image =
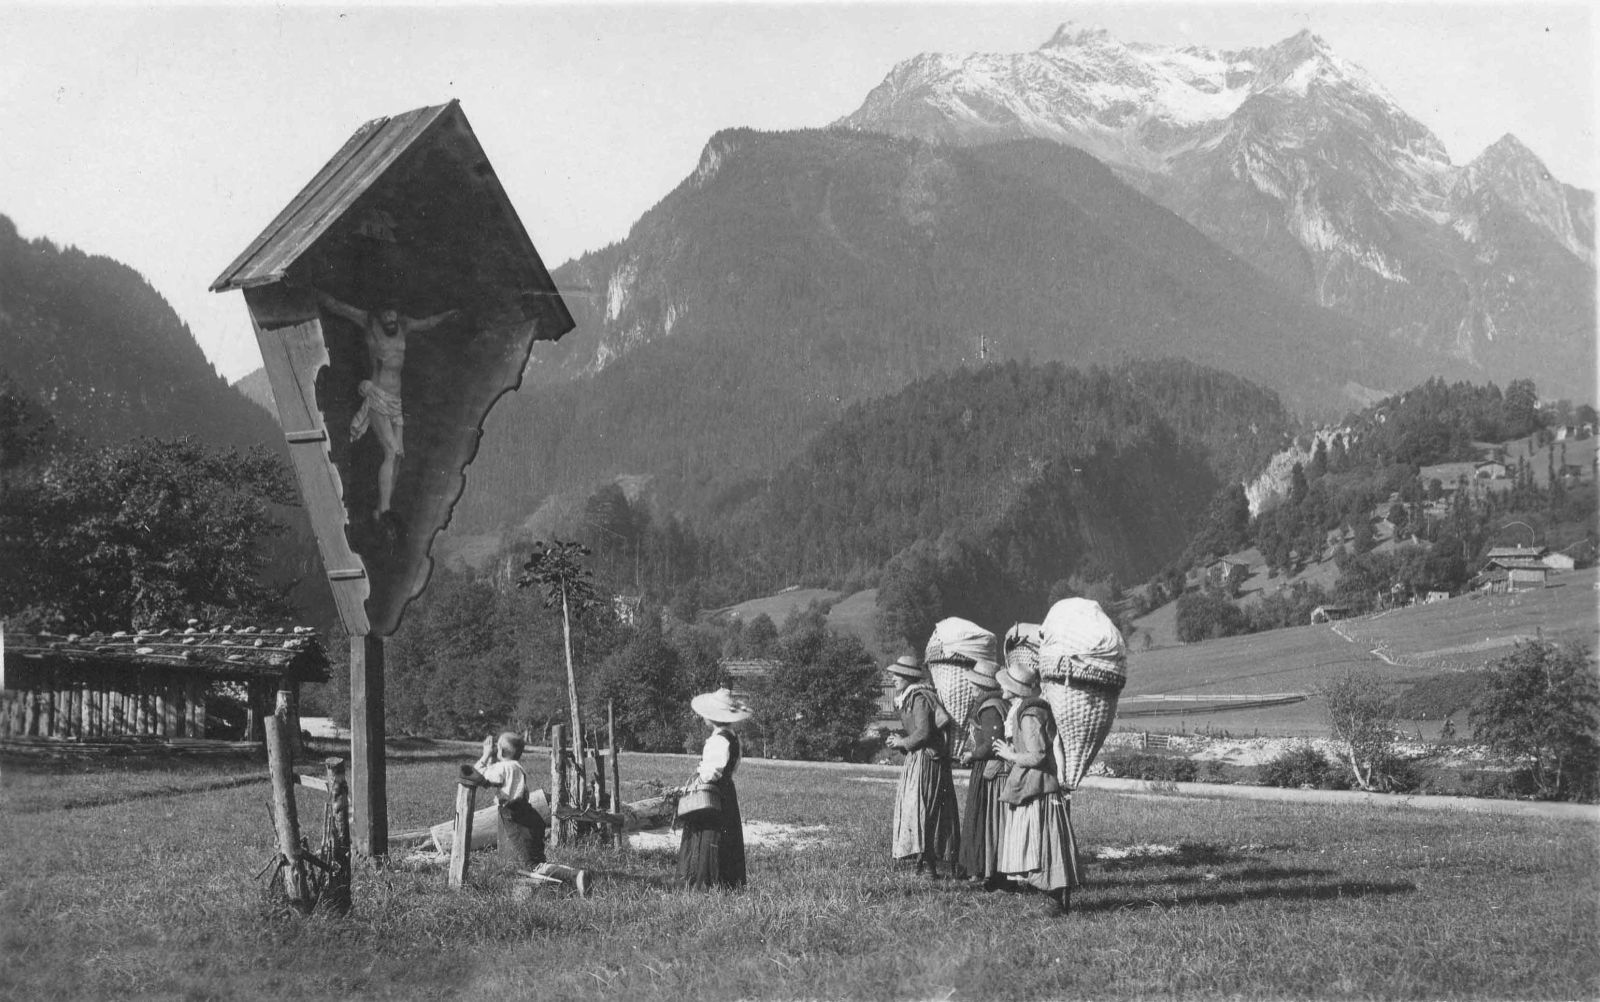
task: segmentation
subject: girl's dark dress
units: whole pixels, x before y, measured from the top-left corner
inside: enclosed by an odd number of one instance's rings
[[[989,886],[999,882],[998,856],[1004,833],[1005,808],[999,797],[1010,764],[993,753],[993,742],[1003,736],[1006,708],[1004,700],[992,696],[974,705],[966,722],[973,759],[964,807],[961,814],[960,864],[968,876],[981,879]]]
[[[728,763],[715,783],[721,795],[722,809],[717,819],[708,823],[684,822],[678,860],[679,877],[686,886],[700,888],[718,886],[737,888],[746,884],[746,866],[741,813],[733,777],[741,756],[740,740],[730,729],[720,727],[713,733],[722,735],[729,743]]]
[[[947,726],[950,720],[931,685],[920,683],[900,694],[898,707],[904,734],[904,760],[895,799],[892,834],[892,854],[895,859],[916,859],[920,867],[944,862],[957,867],[960,849],[959,814],[948,752]]]

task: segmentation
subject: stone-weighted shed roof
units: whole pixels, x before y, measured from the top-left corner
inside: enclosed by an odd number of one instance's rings
[[[295,682],[328,682],[330,664],[318,634],[306,627],[267,629],[244,627],[190,628],[61,635],[47,634],[9,634],[3,639],[4,664],[0,671],[0,688],[15,688],[33,671],[86,670],[124,670],[131,674],[153,670],[190,673],[217,680],[285,679]]]

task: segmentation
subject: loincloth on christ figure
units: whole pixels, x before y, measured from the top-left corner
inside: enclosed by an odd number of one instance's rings
[[[399,394],[386,391],[367,380],[362,380],[357,388],[364,400],[351,420],[350,437],[352,442],[360,439],[367,431],[374,413],[386,418],[392,431],[393,448],[396,455],[403,455],[403,420],[401,400]]]

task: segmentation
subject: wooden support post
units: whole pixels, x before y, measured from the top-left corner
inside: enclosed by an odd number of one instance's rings
[[[550,841],[552,846],[559,846],[567,840],[568,826],[554,813],[570,806],[567,781],[565,737],[565,726],[554,724],[551,728],[550,751],[550,795],[553,822],[550,829]]]
[[[339,914],[345,914],[350,910],[352,900],[351,877],[351,860],[350,792],[346,777],[346,763],[342,758],[330,757],[324,761],[331,802],[332,822],[330,834],[332,840],[331,857],[332,872],[328,874],[321,900],[327,908]]]
[[[450,888],[459,890],[465,884],[469,868],[471,840],[475,808],[476,785],[461,781],[458,785],[455,809],[455,820],[448,883]]]
[[[87,739],[92,736],[91,721],[91,689],[89,684],[85,682],[77,686],[75,692],[78,726],[78,734],[81,739]]]
[[[352,778],[355,851],[370,857],[387,855],[387,835],[384,706],[384,650],[382,637],[366,635],[350,637]]]
[[[246,682],[246,719],[244,741],[256,741],[262,739],[260,727],[262,714],[259,684],[254,680]]]
[[[206,703],[207,685],[198,679],[191,681],[192,695],[190,706],[190,735],[197,738],[206,738]]]
[[[161,724],[162,737],[171,738],[180,736],[178,724],[179,717],[178,690],[174,680],[170,677],[163,682],[160,690]]]
[[[281,869],[282,887],[289,902],[302,911],[308,910],[313,902],[306,878],[306,865],[301,858],[300,838],[294,789],[293,758],[285,740],[282,722],[275,716],[269,716],[263,721],[272,787],[274,818],[279,850],[285,862]]]

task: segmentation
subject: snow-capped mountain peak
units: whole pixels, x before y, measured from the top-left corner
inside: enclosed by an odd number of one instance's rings
[[[1299,293],[1369,324],[1383,334],[1479,367],[1498,357],[1527,371],[1556,352],[1574,351],[1577,364],[1593,365],[1593,196],[1562,184],[1516,139],[1501,140],[1466,167],[1455,167],[1437,136],[1405,111],[1374,77],[1309,30],[1266,46],[1229,51],[1144,44],[1068,22],[1034,51],[1008,54],[923,55],[899,65],[840,126],[967,145],[1037,137],[1083,149],[1232,252]],[[1536,247],[1525,237],[1541,230],[1555,246]]]

